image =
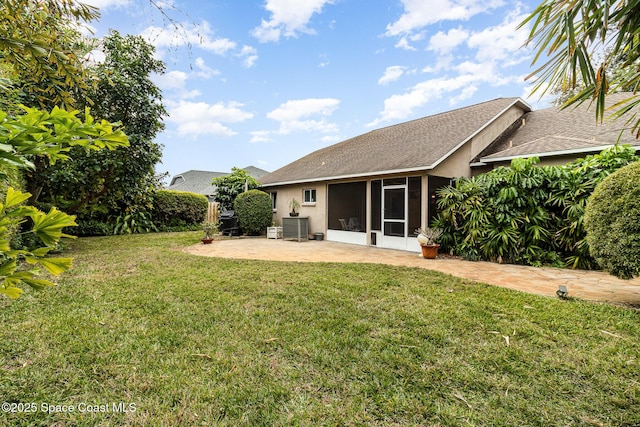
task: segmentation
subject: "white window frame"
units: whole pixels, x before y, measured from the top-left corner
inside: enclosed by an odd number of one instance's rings
[[[277,212],[277,192],[273,191],[275,192],[269,192],[269,195],[271,199],[272,203],[272,210],[273,212]]]
[[[315,205],[317,200],[317,192],[315,188],[305,188],[307,189],[303,189],[303,195],[302,199],[303,201],[302,205]]]

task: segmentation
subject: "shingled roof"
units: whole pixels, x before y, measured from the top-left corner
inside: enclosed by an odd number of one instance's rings
[[[529,112],[524,115],[520,126],[503,135],[483,153],[479,157],[481,162],[487,163],[510,160],[514,158],[535,156],[546,157],[567,154],[589,153],[598,152],[616,143],[638,145],[640,144],[629,130],[623,130],[626,121],[624,117],[614,121],[605,119],[604,123],[598,125],[595,118],[595,107],[586,102],[579,106],[567,108],[563,110],[555,107]],[[632,96],[628,93],[615,93],[607,96],[607,106],[613,105]]]
[[[195,170],[189,170],[173,177],[170,184],[167,188],[170,190],[191,192],[208,196],[215,194],[216,190],[212,183],[212,179],[216,177],[221,177],[226,175],[229,173]]]
[[[493,100],[399,124],[372,131],[319,150],[297,160],[263,177],[260,181],[264,186],[354,177],[388,173],[409,171],[428,170],[433,168],[513,105],[517,104],[527,111],[531,108],[518,98],[500,98]]]
[[[229,172],[219,172],[195,170],[189,170],[173,177],[167,189],[171,190],[191,192],[208,196],[213,196],[216,192],[216,188],[212,183],[213,178],[229,175]],[[248,166],[243,169],[251,176],[257,180],[269,173],[269,172],[254,166]]]

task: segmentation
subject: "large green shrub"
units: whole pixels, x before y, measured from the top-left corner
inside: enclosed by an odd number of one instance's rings
[[[614,146],[599,154],[585,157],[563,166],[537,166],[538,158],[512,160],[511,167],[501,167],[471,179],[459,178],[454,184],[439,191],[439,216],[432,225],[446,230],[440,241],[444,249],[468,259],[478,260],[482,259],[532,265],[561,264],[574,268],[594,268],[597,264],[590,254],[583,223],[584,211],[588,199],[598,183],[611,173],[628,164],[639,160],[634,148],[627,146]]]
[[[606,178],[598,185],[589,199],[585,210],[584,221],[587,234],[586,238],[592,255],[603,269],[620,278],[629,279],[640,275],[640,162],[635,162],[620,169]]]
[[[206,197],[202,195],[194,193],[169,190],[159,190],[154,193],[153,200],[153,206],[151,214],[152,219],[159,231],[167,231],[179,229],[191,229],[200,225],[204,220],[208,209],[209,203]]]
[[[262,191],[253,189],[240,194],[236,198],[234,204],[234,209],[238,217],[238,221],[241,229],[248,235],[259,235],[266,232],[266,228],[270,226],[273,220],[272,203],[270,196],[266,193]]]

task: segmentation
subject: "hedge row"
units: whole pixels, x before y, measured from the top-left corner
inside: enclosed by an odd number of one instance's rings
[[[206,216],[209,204],[205,196],[193,193],[168,190],[158,190],[152,196],[152,208],[147,212],[137,212],[106,221],[90,217],[77,219],[78,226],[66,231],[71,234],[79,236],[95,236],[126,232],[167,231],[182,231],[199,229]]]
[[[166,231],[178,228],[187,228],[200,225],[204,220],[206,216],[209,204],[207,198],[203,195],[187,192],[168,190],[159,190],[154,193],[153,200],[153,207],[151,211],[151,218],[153,222],[160,231]]]

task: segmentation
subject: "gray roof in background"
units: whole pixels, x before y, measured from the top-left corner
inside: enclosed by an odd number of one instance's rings
[[[518,104],[528,111],[531,109],[519,98],[499,98],[494,100],[375,130],[314,152],[275,171],[260,180],[263,185],[302,182],[324,179],[339,178],[408,170],[430,169],[514,104]]]
[[[215,194],[215,186],[212,185],[212,179],[216,177],[221,177],[226,175],[229,173],[194,170],[189,170],[173,177],[170,184],[167,188],[168,190],[185,191],[209,196]]]
[[[249,166],[242,169],[248,173],[248,174],[257,180],[270,173],[270,172],[253,166]]]
[[[479,157],[482,162],[502,161],[517,157],[524,157],[536,155],[541,157],[562,154],[599,152],[605,147],[618,143],[636,145],[640,144],[629,130],[624,130],[626,121],[624,117],[615,121],[607,120],[605,111],[605,120],[602,125],[597,124],[595,116],[595,105],[590,106],[589,102],[576,107],[570,107],[564,110],[554,107],[526,113],[523,117],[524,124],[503,135],[483,153]],[[630,97],[630,93],[615,93],[607,96],[607,105],[610,106]]]
[[[216,187],[212,183],[213,178],[229,175],[230,172],[218,172],[194,170],[190,170],[179,174],[175,175],[166,189],[170,190],[191,192],[208,196],[216,194]],[[257,180],[270,172],[253,166],[249,166],[243,169],[251,176]]]

